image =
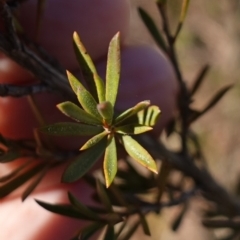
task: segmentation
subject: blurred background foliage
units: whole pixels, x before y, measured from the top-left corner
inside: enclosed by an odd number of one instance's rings
[[[199,140],[209,169],[215,179],[229,191],[235,194],[239,194],[240,184],[240,163],[239,159],[240,153],[240,128],[238,127],[240,122],[240,70],[239,66],[240,60],[240,0],[220,0],[216,1],[198,0],[190,0],[189,10],[183,27],[176,43],[176,48],[181,69],[184,79],[190,88],[204,64],[208,64],[210,68],[201,87],[195,95],[192,105],[194,108],[201,109],[210,101],[211,97],[220,88],[227,84],[234,84],[234,86],[216,106],[192,125],[193,130],[198,134]],[[149,216],[152,235],[151,239],[184,240],[193,239],[198,240],[207,239],[212,240],[226,236],[229,232],[228,229],[213,231],[202,227],[200,217],[203,214],[204,204],[200,199],[193,199],[188,203],[189,207],[180,227],[177,232],[173,232],[170,228],[172,222],[184,206],[180,206],[164,209],[160,216],[154,215]],[[173,34],[176,29],[180,14],[182,1],[168,0],[168,10],[170,26]],[[160,29],[162,29],[161,20],[150,1],[138,0],[133,0],[133,2],[138,2],[139,6],[156,14],[151,15]],[[173,139],[177,136],[172,136],[167,140],[163,137],[173,148],[177,148],[178,139]],[[177,180],[179,177],[176,173],[173,177]],[[150,239],[145,236],[141,239]],[[137,22],[131,24],[137,26]]]

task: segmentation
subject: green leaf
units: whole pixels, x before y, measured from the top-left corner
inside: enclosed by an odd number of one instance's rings
[[[146,108],[150,105],[150,101],[148,100],[146,100],[138,103],[133,107],[129,109],[128,109],[122,113],[116,118],[114,123],[116,124],[114,125],[120,125],[118,124],[124,121],[132,116],[136,114],[140,111]]]
[[[106,81],[106,101],[109,101],[112,105],[112,107],[114,107],[118,91],[118,88],[120,76],[120,33],[118,32],[112,39],[109,45],[107,61]]]
[[[103,166],[104,170],[104,173],[106,184],[107,189],[111,184],[117,172],[117,153],[115,140],[114,136],[109,136],[108,143],[105,153],[104,158],[104,162]]]
[[[8,182],[4,185],[0,187],[0,198],[2,198],[6,196],[19,187],[29,180],[31,178],[41,171],[45,166],[45,163],[41,163],[33,167],[27,171],[25,172],[13,179],[9,182]]]
[[[89,240],[89,238],[99,230],[104,227],[105,224],[104,224],[100,222],[96,222],[82,229],[77,239],[80,240]]]
[[[34,40],[36,41],[40,32],[41,28],[42,21],[45,10],[46,4],[46,0],[38,0],[37,3],[37,11],[35,23],[35,38]]]
[[[16,169],[12,171],[8,174],[1,177],[0,178],[0,183],[8,181],[12,178],[14,177],[30,164],[32,163],[32,159],[28,161],[16,168]]]
[[[74,32],[73,35],[73,43],[76,56],[83,74],[83,75],[90,90],[90,91],[96,100],[97,100],[97,94],[98,96],[97,90],[97,86],[98,86],[95,81],[96,80],[99,82],[102,79],[95,79],[94,81],[94,74],[98,73],[93,62],[91,58],[80,39],[79,34],[78,36],[77,32]]]
[[[209,65],[205,65],[200,71],[198,75],[197,76],[196,80],[195,80],[192,88],[190,92],[190,95],[193,96],[197,91],[201,85],[203,81],[205,78],[205,77],[209,71],[210,67]]]
[[[112,122],[113,114],[113,108],[110,102],[108,101],[104,101],[106,102],[102,102],[97,105],[97,107],[98,111],[104,120],[109,126]]]
[[[209,110],[217,104],[222,98],[233,86],[234,85],[229,85],[225,87],[224,87],[217,92],[216,94],[210,101],[207,105],[201,112],[195,111],[194,110],[192,115],[192,117],[191,115],[189,122],[190,120],[190,123],[194,121],[203,115]]]
[[[98,99],[99,102],[101,102],[105,101],[105,86],[103,81],[100,76],[96,73],[94,73],[93,76],[97,91]]]
[[[75,208],[72,206],[68,204],[51,204],[38,200],[35,199],[35,200],[40,206],[49,211],[54,213],[69,217],[74,218],[87,220],[91,220],[82,214]]]
[[[86,150],[79,155],[67,168],[64,172],[62,176],[62,181],[65,182],[72,182],[76,181],[82,177],[85,173],[89,171],[92,166],[96,163],[103,153],[106,147],[106,138],[103,138],[103,139],[89,149]]]
[[[189,205],[187,202],[185,203],[184,204],[184,205],[182,209],[178,215],[175,219],[173,223],[171,229],[172,227],[172,230],[176,232],[179,228],[185,215],[186,215]]]
[[[71,118],[77,121],[89,124],[97,125],[101,124],[101,121],[85,111],[72,102],[67,101],[62,103],[61,103],[57,105],[57,107],[62,113]]]
[[[24,201],[33,191],[41,181],[46,174],[50,167],[50,165],[46,165],[44,169],[41,170],[41,171],[35,180],[32,182],[31,183],[26,189],[23,193],[21,197],[22,201]]]
[[[128,221],[128,219],[127,217],[124,221],[124,223],[123,221],[120,227],[117,231],[115,235],[115,239],[119,239],[118,238],[123,231],[127,225]]]
[[[180,17],[176,32],[174,36],[174,39],[175,41],[182,28],[184,20],[185,20],[189,4],[190,0],[183,0],[182,5]]]
[[[49,125],[39,128],[40,131],[46,134],[52,135],[63,136],[80,136],[78,135],[85,136],[89,136],[100,133],[102,130],[103,132],[103,128],[99,126],[94,126],[77,123],[67,122],[59,122],[61,123],[57,123],[50,125]]]
[[[10,149],[10,150],[0,155],[0,163],[5,163],[10,162],[17,159],[21,157],[20,153],[17,151],[15,150],[17,149]]]
[[[100,120],[102,119],[97,109],[97,103],[93,96],[91,94],[78,80],[75,76],[68,71],[67,70],[67,75],[71,86],[78,98],[78,100],[84,110],[88,113]]]
[[[113,212],[112,204],[105,189],[100,181],[97,178],[97,192],[101,200],[101,201],[105,207],[109,212]]]
[[[91,210],[86,206],[84,205],[79,201],[78,200],[74,195],[69,192],[68,193],[68,198],[71,204],[78,209],[81,213],[82,214],[86,216],[88,218],[94,220],[98,220],[100,219],[96,213]]]
[[[104,131],[96,135],[87,141],[80,149],[81,151],[84,150],[85,150],[92,147],[105,137],[108,133],[107,131]]]
[[[154,160],[148,152],[135,140],[131,137],[127,135],[123,136],[122,137],[124,147],[127,152],[131,157],[142,165],[150,170],[155,173],[157,173],[157,168],[156,164]]]
[[[166,44],[164,39],[157,28],[153,20],[148,14],[148,13],[141,8],[138,8],[139,13],[142,19],[149,31],[152,36],[160,48],[161,49],[165,52],[167,52],[167,49]]]
[[[139,212],[140,221],[144,232],[146,235],[151,236],[150,230],[148,224],[148,223],[143,213],[141,212]]]
[[[115,237],[114,230],[114,226],[113,226],[109,224],[107,227],[106,234],[105,232],[104,240],[115,240],[116,238]]]
[[[190,1],[191,0],[183,0],[181,12],[180,19],[180,23],[183,23],[186,17]]]
[[[151,106],[150,106],[144,110],[140,111],[137,115],[138,121],[139,124],[152,127],[156,124],[160,116],[161,112],[158,106],[153,105]]]
[[[122,134],[130,134],[134,135],[139,134],[152,130],[154,128],[147,126],[132,124],[128,124],[130,125],[126,125],[118,127],[115,128],[115,132]]]
[[[127,240],[131,239],[132,236],[136,231],[140,224],[140,220],[137,221],[128,228],[128,230],[125,234],[121,239],[122,240]]]

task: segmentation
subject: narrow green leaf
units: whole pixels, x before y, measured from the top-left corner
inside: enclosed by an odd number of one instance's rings
[[[38,200],[35,199],[35,200],[40,206],[49,211],[54,213],[69,217],[74,218],[87,220],[91,220],[82,214],[75,208],[72,206],[68,204],[51,204]]]
[[[118,91],[118,88],[120,76],[120,33],[118,32],[112,39],[109,45],[107,61],[106,81],[106,101],[109,101],[112,105],[112,107],[114,107]]]
[[[97,179],[97,192],[101,200],[101,201],[105,207],[109,212],[113,212],[113,210],[111,202],[106,191],[101,182]]]
[[[35,30],[36,28],[35,33],[35,40],[39,39],[38,38],[39,33],[41,29],[42,20],[44,13],[46,4],[46,0],[38,0],[37,3],[37,9],[36,20],[35,24],[36,22]]]
[[[130,226],[128,230],[125,234],[121,239],[122,240],[127,240],[131,239],[132,235],[135,233],[141,222],[140,221],[139,219],[138,221],[137,221],[131,226]]]
[[[104,162],[103,166],[104,170],[104,173],[106,184],[107,189],[111,184],[117,172],[117,153],[115,140],[114,136],[109,136],[108,143],[105,153],[104,158]]]
[[[127,152],[131,157],[142,165],[150,170],[155,173],[157,173],[157,168],[156,164],[154,160],[148,152],[135,140],[131,137],[127,135],[123,135],[122,138],[124,147]]]
[[[70,164],[64,172],[62,176],[62,181],[65,182],[72,182],[76,181],[81,178],[84,174],[88,172],[92,166],[96,163],[103,153],[106,147],[106,138],[104,138],[92,147],[91,148],[84,151]]]
[[[89,238],[99,230],[104,227],[105,224],[104,224],[100,222],[96,222],[82,229],[77,239],[80,240],[89,240]]]
[[[94,73],[93,76],[95,83],[97,91],[98,98],[98,102],[102,102],[105,101],[105,85],[103,81],[100,76],[96,73]]]
[[[160,116],[161,112],[158,106],[153,105],[146,108],[146,109],[139,112],[138,112],[137,116],[138,120],[138,123],[142,125],[149,126],[153,127],[157,122]]]
[[[148,13],[141,8],[138,8],[139,13],[148,30],[160,48],[161,49],[165,52],[167,52],[167,49],[166,44],[164,39],[157,28],[153,20],[148,14]]]
[[[72,102],[67,101],[62,103],[61,103],[57,105],[57,107],[62,113],[71,118],[77,121],[89,124],[97,125],[101,124],[101,121],[85,111]]]
[[[46,174],[50,167],[50,165],[46,165],[44,169],[41,170],[41,171],[35,180],[32,182],[31,183],[26,189],[23,193],[21,197],[22,201],[24,201],[33,191],[41,181]]]
[[[32,163],[32,159],[31,159],[25,163],[21,165],[17,168],[8,174],[1,177],[0,178],[0,183],[8,181],[12,178],[14,177],[30,164]]]
[[[188,209],[188,205],[189,206],[187,202],[186,202],[183,207],[180,213],[175,219],[172,225],[172,229],[173,231],[177,231],[179,228],[186,213]]]
[[[81,203],[74,195],[69,192],[68,193],[68,198],[71,204],[78,209],[81,213],[82,214],[86,216],[88,218],[94,220],[98,220],[100,219],[96,213],[91,210],[86,206]]]
[[[100,120],[102,119],[97,109],[97,103],[93,96],[91,94],[78,80],[75,76],[68,71],[67,70],[67,75],[71,86],[78,98],[78,100],[84,110],[88,113]]]
[[[106,102],[102,102],[97,105],[97,107],[98,111],[104,120],[109,126],[112,122],[113,114],[114,113],[113,108],[110,102],[108,101],[104,101]]]
[[[180,19],[180,23],[183,23],[186,17],[190,1],[191,0],[183,0],[181,11]]]
[[[199,112],[197,111],[193,112],[192,116],[190,118],[190,123],[194,121],[205,114],[205,113],[217,104],[222,98],[233,86],[234,85],[229,85],[225,87],[224,87],[216,93],[216,95],[214,96],[203,110]]]
[[[114,125],[117,125],[122,122],[134,115],[138,113],[140,111],[146,108],[150,105],[150,101],[148,100],[146,100],[138,103],[133,107],[129,109],[128,109],[122,113],[117,117],[116,118],[114,123],[116,124]]]
[[[7,163],[15,160],[19,158],[20,157],[21,157],[20,153],[17,151],[15,150],[17,149],[10,149],[10,150],[0,155],[0,163]]]
[[[123,231],[127,225],[128,221],[128,218],[125,219],[125,220],[117,231],[115,235],[115,239],[119,239],[118,238]]]
[[[146,219],[144,214],[141,212],[139,212],[140,221],[144,232],[147,236],[151,236],[151,235],[148,223]]]
[[[128,134],[133,135],[140,134],[151,130],[154,128],[147,126],[132,124],[128,124],[130,125],[119,126],[121,127],[116,127],[115,131],[118,133],[123,134]]]
[[[183,0],[182,5],[180,17],[176,32],[174,35],[173,40],[175,42],[182,28],[184,21],[186,17],[189,4],[190,0]]]
[[[108,133],[107,131],[104,131],[96,135],[87,141],[80,149],[81,151],[84,150],[85,150],[92,147],[105,137]]]
[[[105,232],[104,240],[115,240],[116,238],[115,237],[114,230],[114,226],[113,226],[109,224],[107,227],[106,234]]]
[[[192,88],[190,92],[190,95],[193,96],[197,91],[201,85],[203,81],[205,78],[205,77],[209,71],[210,67],[209,65],[205,65],[200,71],[198,75],[197,76],[196,80],[195,80]]]
[[[166,189],[165,188],[167,183],[168,177],[172,169],[172,167],[168,162],[164,161],[163,160],[160,168],[160,172],[158,174],[156,181],[156,185],[158,190],[156,200],[157,203],[159,203],[163,194]]]
[[[0,198],[2,198],[6,196],[22,185],[26,182],[31,178],[41,171],[45,166],[45,163],[41,163],[43,164],[39,164],[33,167],[29,170],[25,172],[13,179],[9,182],[8,182],[4,185],[0,187]]]
[[[61,123],[57,123],[50,125],[49,125],[39,128],[40,131],[46,134],[52,135],[63,136],[89,136],[100,133],[102,130],[103,132],[103,128],[99,126],[94,126],[77,123],[67,122],[59,122]]]
[[[95,81],[93,75],[97,73],[97,71],[93,62],[90,56],[84,46],[77,32],[74,32],[73,35],[73,43],[76,56],[83,74],[83,75],[90,90],[90,91],[95,99],[96,100],[97,100],[98,94],[97,87],[100,85],[96,84],[96,81],[97,80],[97,82],[101,81],[100,79],[95,79]]]

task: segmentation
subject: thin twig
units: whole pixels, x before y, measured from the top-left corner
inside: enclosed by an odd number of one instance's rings
[[[0,96],[3,97],[9,96],[14,97],[20,97],[28,95],[33,94],[44,92],[52,92],[52,89],[49,87],[43,84],[38,84],[26,86],[19,86],[7,84],[0,84]]]

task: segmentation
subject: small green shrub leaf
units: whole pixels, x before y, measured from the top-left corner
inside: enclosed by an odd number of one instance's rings
[[[82,177],[85,173],[89,171],[89,170],[97,161],[100,158],[104,151],[106,147],[107,141],[106,143],[106,138],[104,138],[92,147],[91,148],[84,151],[75,159],[74,159],[72,163],[67,167],[62,176],[62,181],[65,182],[72,182],[76,181]]]
[[[130,125],[126,125],[118,127],[115,130],[116,132],[122,134],[128,134],[133,135],[140,134],[151,130],[154,128],[147,126],[132,124],[128,124]]]
[[[141,212],[139,212],[140,221],[144,232],[147,236],[151,236],[151,235],[148,223],[146,219],[144,214]]]
[[[122,122],[134,115],[138,113],[140,111],[144,109],[150,105],[150,101],[149,100],[145,100],[145,101],[140,102],[133,107],[125,111],[118,116],[115,120],[115,125],[117,125]]]
[[[131,137],[127,135],[123,135],[122,138],[124,147],[127,152],[131,157],[142,165],[147,168],[151,171],[155,173],[157,173],[157,168],[156,164],[154,160],[148,152],[135,140]]]
[[[94,73],[93,76],[97,92],[98,98],[98,102],[102,102],[105,101],[105,85],[103,81],[100,76],[96,73]]]
[[[19,187],[29,180],[29,179],[33,177],[41,171],[45,167],[44,164],[44,163],[40,164],[39,164],[26,171],[20,175],[17,176],[13,179],[5,184],[1,186],[0,187],[0,198],[2,198],[6,196]]]
[[[101,201],[105,207],[109,212],[113,212],[112,204],[104,187],[102,183],[97,179],[97,192]]]
[[[95,81],[93,75],[97,73],[95,66],[90,56],[84,46],[77,32],[74,32],[73,35],[73,44],[76,56],[83,74],[85,80],[90,90],[90,91],[95,99],[96,101],[98,96],[97,91],[95,84]]]
[[[21,157],[20,153],[15,149],[10,149],[10,150],[0,155],[0,163],[5,163],[10,162]]]
[[[61,103],[57,105],[57,107],[62,113],[71,118],[77,121],[89,124],[94,124],[98,125],[101,124],[101,121],[85,111],[72,102],[67,101],[62,103]]]
[[[69,192],[68,193],[68,198],[71,204],[78,209],[81,213],[81,214],[85,215],[88,218],[94,220],[98,220],[100,219],[96,213],[91,210],[86,206],[79,201],[74,195]]]
[[[102,117],[107,123],[108,124],[110,125],[112,123],[113,113],[113,108],[110,102],[108,101],[104,101],[106,102],[102,102],[97,105],[98,112],[99,112]]]
[[[112,39],[109,45],[107,61],[106,81],[106,101],[109,101],[112,105],[112,107],[114,107],[118,91],[118,88],[120,76],[120,33],[118,32]]]
[[[77,238],[79,240],[89,240],[89,238],[99,230],[104,227],[105,224],[104,224],[100,222],[94,222],[94,223],[84,228],[80,231],[80,233]]]
[[[104,240],[115,240],[116,239],[115,236],[114,230],[114,226],[109,224],[107,227],[106,234],[105,232]]]
[[[138,120],[138,124],[139,124],[152,127],[156,124],[160,116],[161,112],[158,106],[152,105],[145,109],[139,112],[138,112],[137,116]]]
[[[167,52],[167,49],[166,44],[164,39],[160,33],[161,32],[157,29],[156,25],[151,17],[150,17],[148,13],[141,8],[139,8],[139,13],[143,21],[148,29],[148,30],[160,48],[161,49],[165,52]]]
[[[76,77],[69,72],[67,71],[68,78],[72,88],[76,94],[81,105],[84,110],[95,117],[100,120],[102,119],[100,115],[97,110],[97,103],[93,96],[91,94],[77,79]]]
[[[45,134],[61,136],[80,136],[78,135],[85,136],[89,136],[97,134],[103,131],[103,128],[100,126],[94,126],[77,123],[67,122],[59,122],[61,123],[56,123],[51,125],[47,125],[38,129]]]
[[[104,167],[104,173],[106,184],[107,189],[111,184],[117,172],[117,153],[115,140],[114,136],[109,136],[108,143],[107,147],[105,151],[103,169]]]
[[[39,200],[35,200],[40,206],[49,211],[54,213],[69,217],[74,218],[87,220],[91,220],[82,214],[75,208],[71,205],[67,204],[50,204]]]
[[[87,141],[80,149],[81,151],[84,150],[85,150],[92,147],[105,137],[108,133],[105,131],[102,132],[96,135]]]

